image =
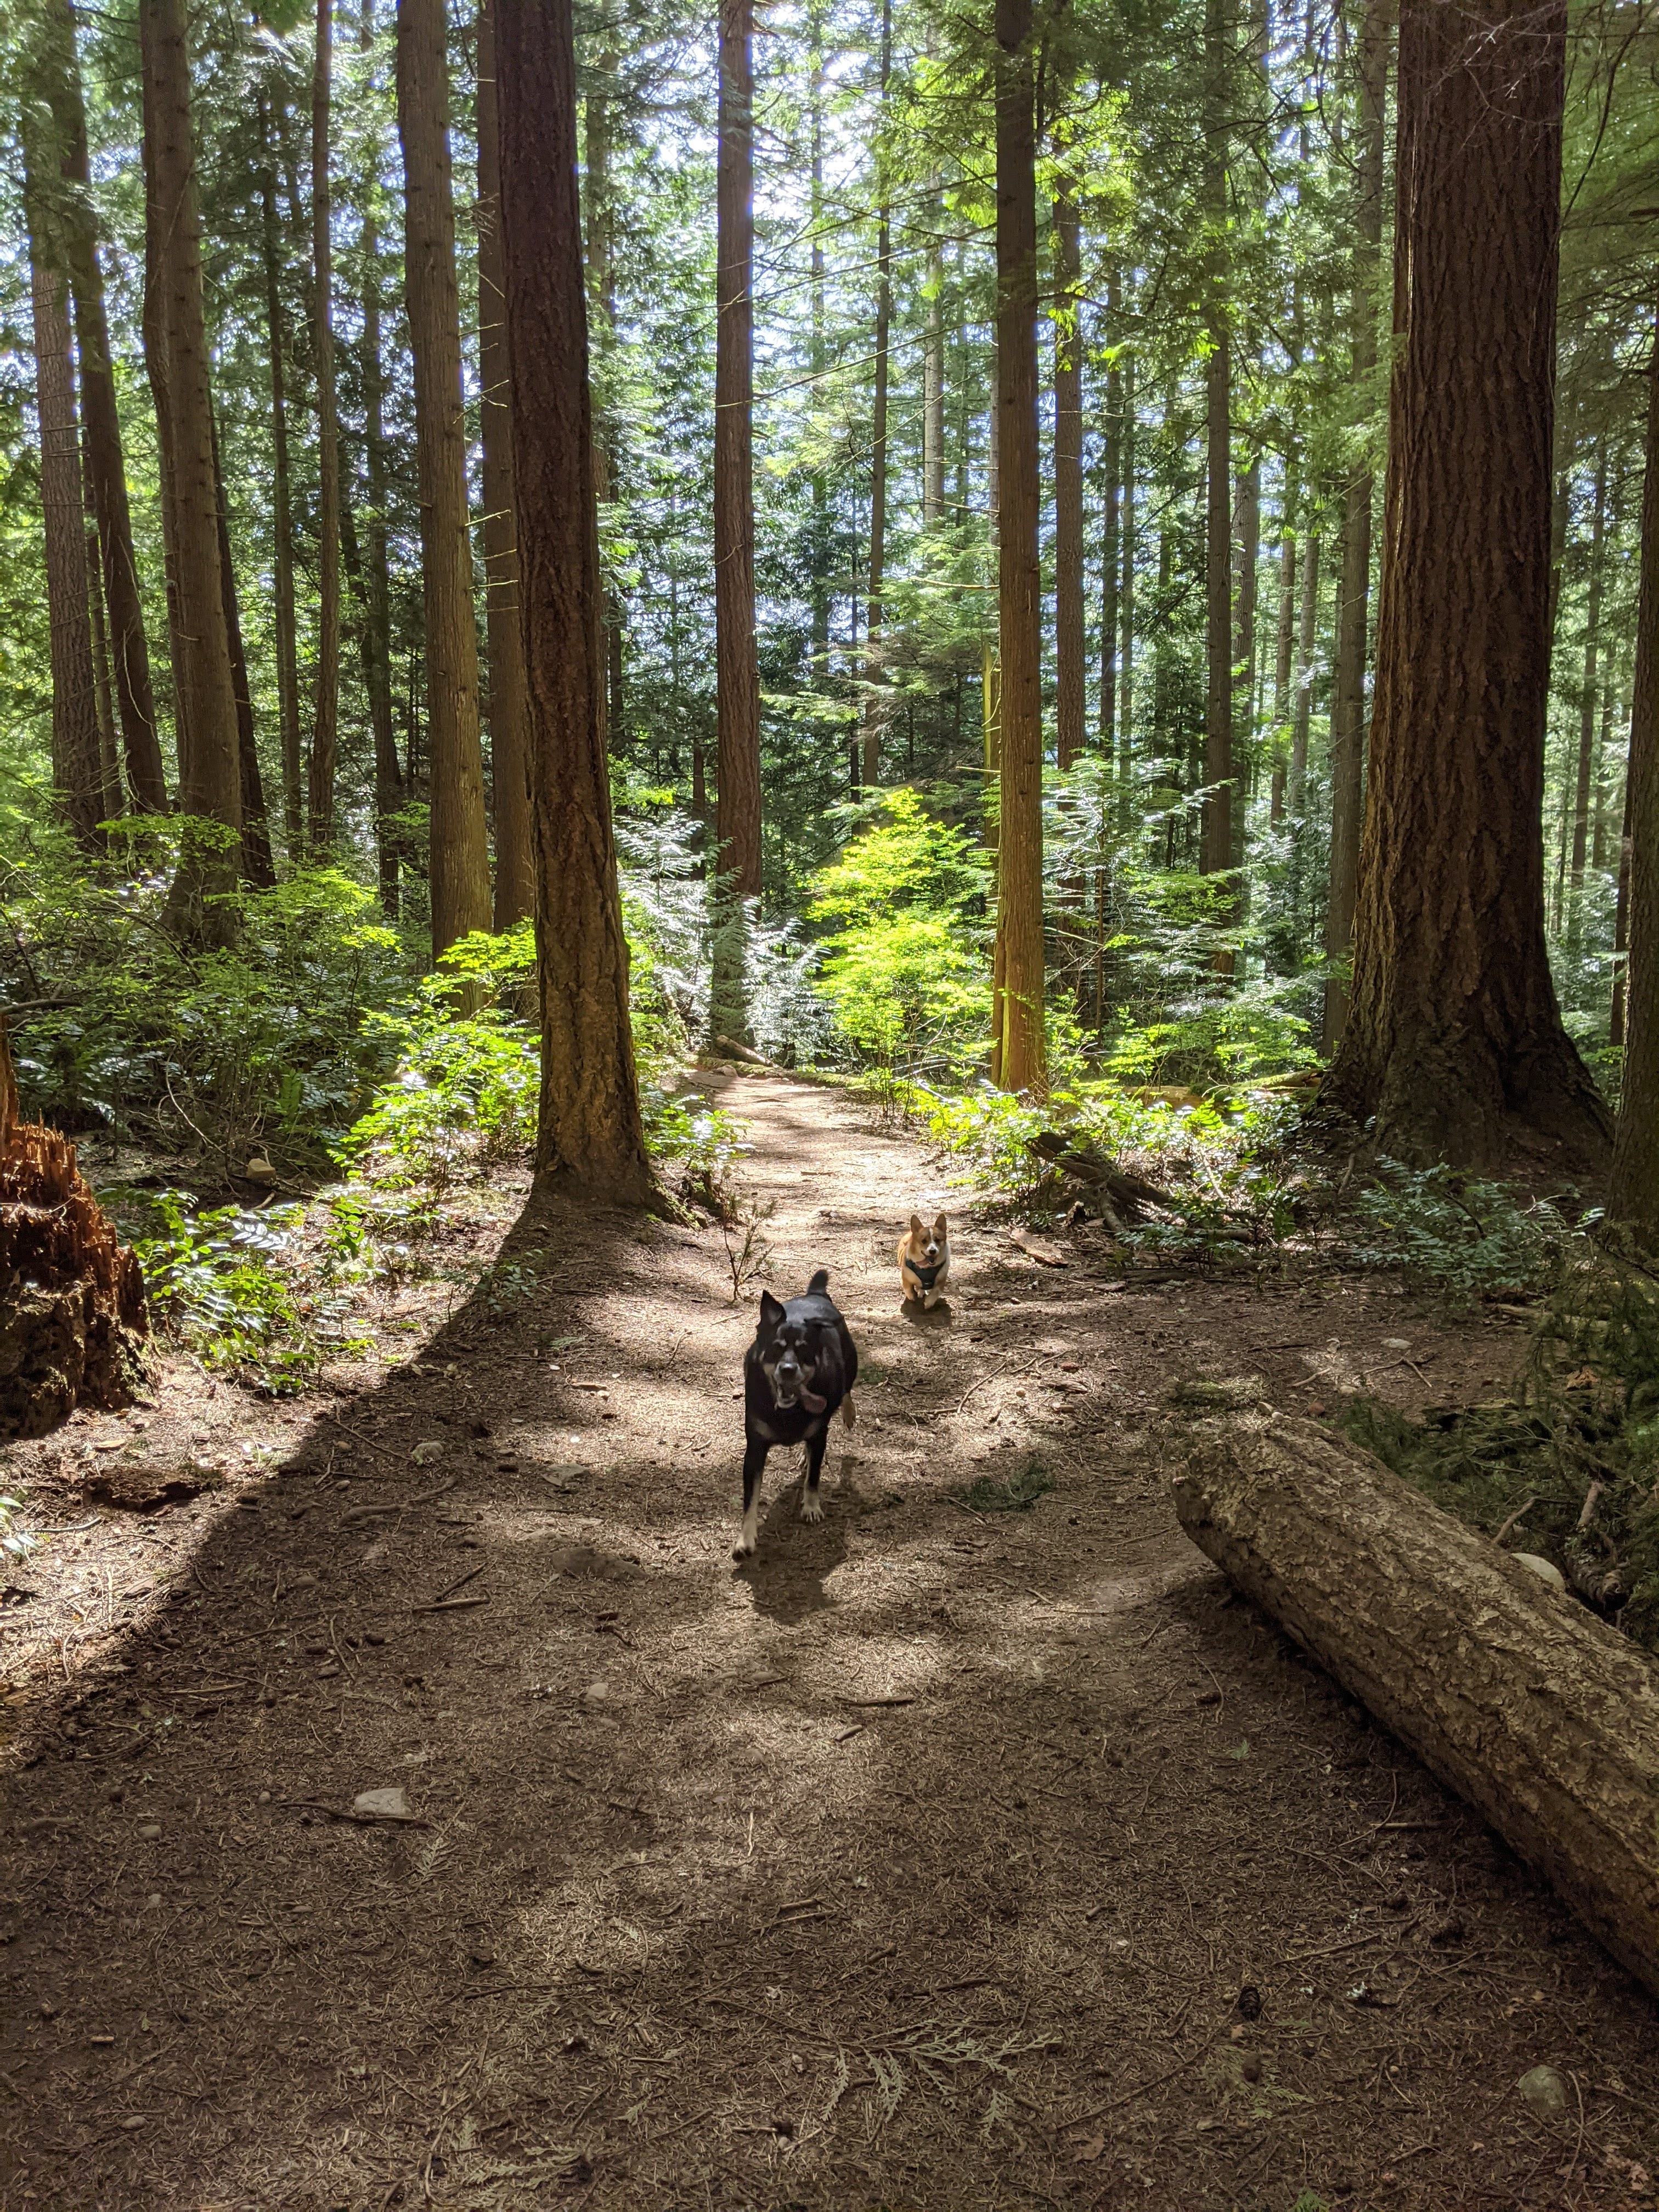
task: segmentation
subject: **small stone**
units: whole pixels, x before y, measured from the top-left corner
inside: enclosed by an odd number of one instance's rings
[[[1530,1553],[1519,1553],[1510,1555],[1513,1559],[1553,1589],[1564,1595],[1567,1593],[1567,1584],[1559,1569],[1548,1560],[1539,1555]]]
[[[399,1786],[370,1790],[358,1794],[353,1802],[352,1814],[357,1819],[406,1821],[413,1819],[404,1790]]]
[[[160,1824],[153,1821],[140,1823],[137,1830],[137,1836],[143,1840],[155,1840],[161,1837],[162,1831]]]
[[[118,2124],[122,2131],[131,2131],[139,2129],[145,2124],[143,2116],[131,2115],[122,2119]]]
[[[597,1680],[589,1684],[583,1692],[583,1702],[592,1705],[602,1705],[608,1702],[611,1694],[608,1683],[603,1680]]]
[[[442,1457],[444,1448],[442,1441],[432,1439],[423,1441],[415,1446],[411,1456],[415,1465],[424,1467],[433,1465]]]
[[[159,1893],[150,1893],[146,1899],[146,1909],[155,1909],[160,1907],[163,1901],[162,1894]]]
[[[258,1793],[257,1802],[261,1805],[268,1805],[271,1801],[271,1793],[268,1790],[264,1790]]]
[[[1553,2066],[1541,2064],[1530,2069],[1522,2076],[1517,2087],[1522,2100],[1539,2113],[1551,2116],[1565,2112],[1569,2102],[1568,2087],[1562,2075]]]

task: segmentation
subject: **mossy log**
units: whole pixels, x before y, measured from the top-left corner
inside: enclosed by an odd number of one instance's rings
[[[142,1378],[148,1316],[142,1274],[134,1252],[120,1245],[116,1231],[78,1172],[75,1147],[58,1131],[18,1120],[16,1089],[3,1023],[0,1021],[0,1437],[45,1434],[82,1403],[109,1410],[128,1403]]]
[[[1547,1879],[1612,1954],[1659,1996],[1659,1668],[1641,1649],[1406,1484],[1372,1457],[1337,1443],[1311,1424],[1258,1407],[1192,1422],[1172,1486],[1182,1527],[1237,1588],[1274,1619],[1447,1785],[1473,1805],[1521,1857]]]

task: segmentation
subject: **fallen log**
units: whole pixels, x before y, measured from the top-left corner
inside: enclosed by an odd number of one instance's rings
[[[0,1019],[0,1437],[45,1435],[81,1403],[110,1410],[125,1405],[143,1380],[143,1340],[149,1333],[142,1270],[79,1174],[74,1146],[54,1128],[21,1121],[4,1022]]]
[[[1659,1996],[1659,1667],[1638,1647],[1415,1491],[1370,1455],[1336,1443],[1312,1424],[1258,1407],[1195,1420],[1185,1428],[1172,1489],[1183,1528],[1239,1589],[1272,1617],[1553,1887],[1602,1944],[1655,1995]]]

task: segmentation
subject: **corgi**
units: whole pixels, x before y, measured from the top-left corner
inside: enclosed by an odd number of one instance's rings
[[[951,1270],[947,1216],[940,1212],[928,1231],[918,1214],[911,1214],[908,1234],[898,1242],[897,1255],[902,1294],[907,1300],[918,1301],[924,1309],[931,1309],[943,1296]]]

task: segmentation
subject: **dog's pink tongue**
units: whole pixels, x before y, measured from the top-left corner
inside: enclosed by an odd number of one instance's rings
[[[811,1411],[815,1413],[825,1410],[827,1401],[824,1397],[817,1395],[803,1387],[799,1393],[801,1401]]]

